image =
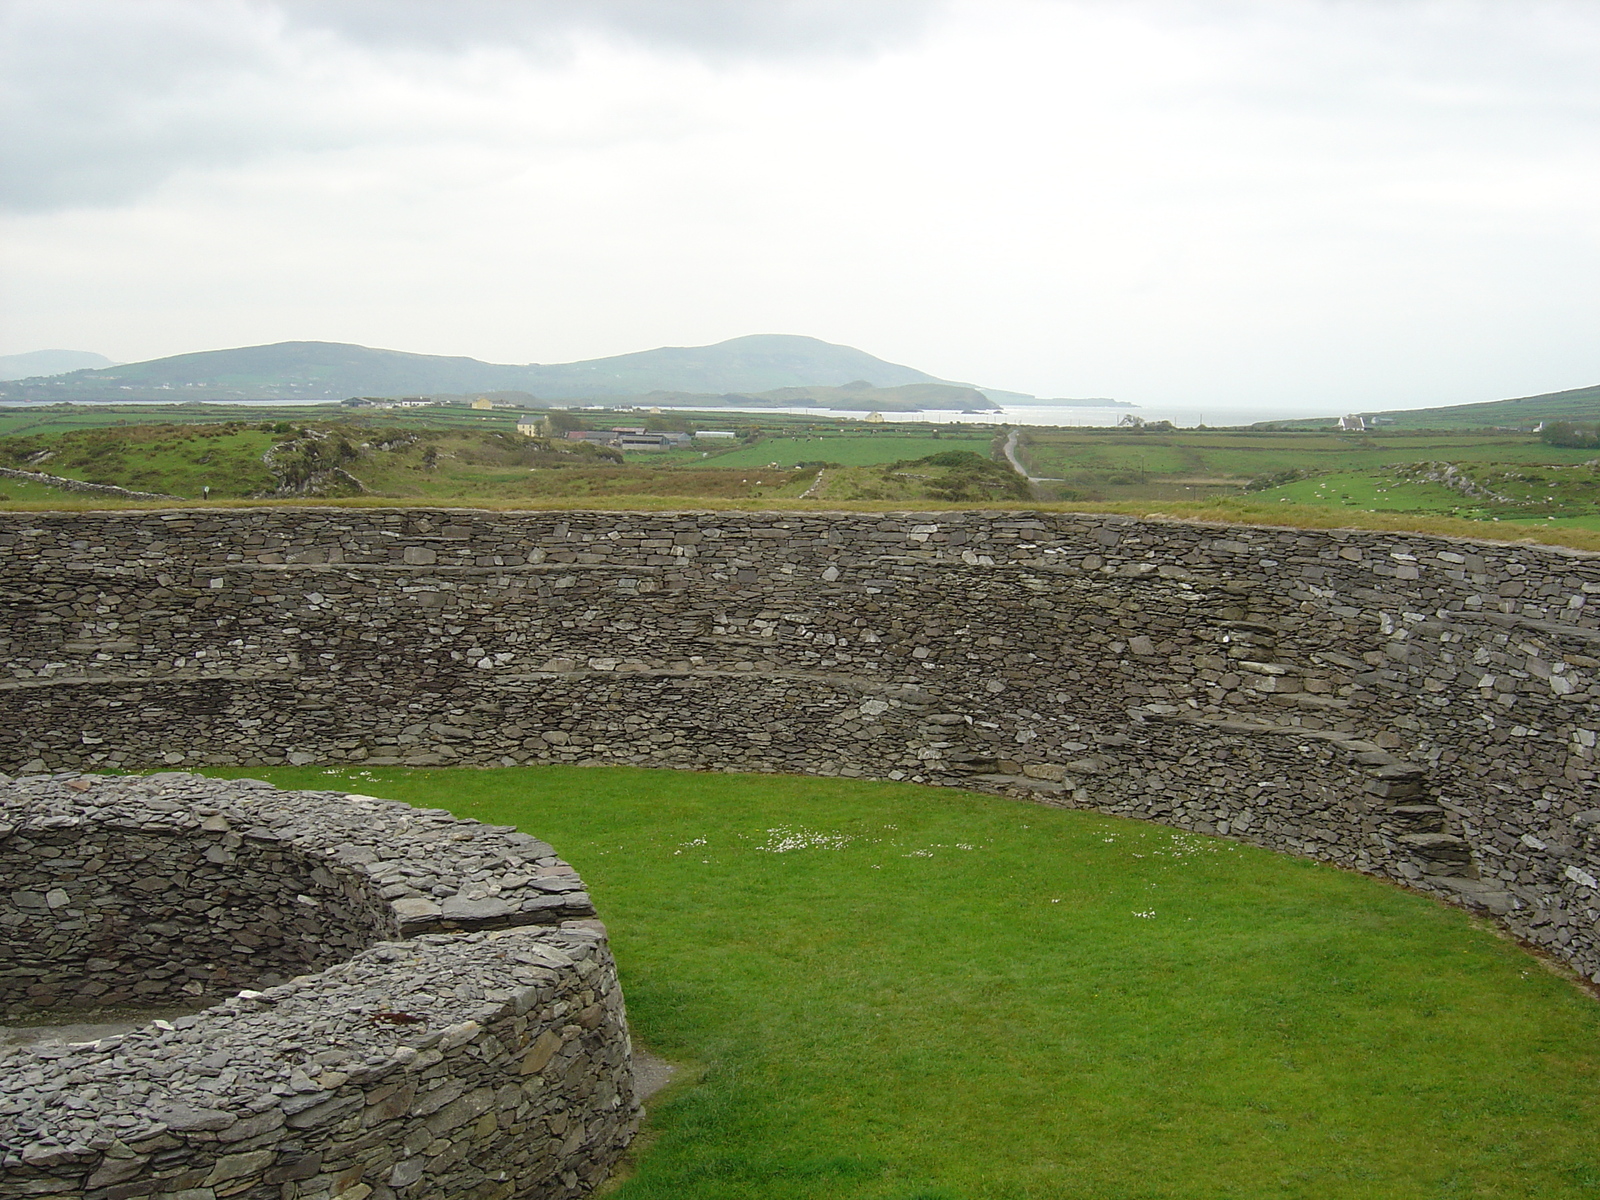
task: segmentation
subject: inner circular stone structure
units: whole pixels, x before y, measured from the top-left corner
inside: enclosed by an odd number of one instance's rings
[[[76,1021],[110,1009],[187,1007],[189,1013],[86,1043],[41,1042],[0,1051],[0,1197],[216,1198],[577,1197],[590,1193],[624,1150],[639,1122],[624,1004],[603,928],[576,872],[546,843],[526,834],[367,796],[335,792],[285,792],[257,780],[218,780],[171,772],[137,778],[58,774],[0,781],[0,1021]]]

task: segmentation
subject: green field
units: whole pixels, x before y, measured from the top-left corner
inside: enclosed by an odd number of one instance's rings
[[[429,771],[296,769],[252,770],[283,786],[359,790],[518,826],[551,840],[583,874],[612,933],[636,1039],[684,1066],[686,1080],[656,1103],[636,1166],[618,1200],[1176,1200],[1230,1198],[1584,1197],[1600,1193],[1600,1144],[1595,1141],[1600,1008],[1583,992],[1465,913],[1345,871],[1147,824],[911,785],[607,768]]]
[[[1330,431],[1285,432],[1185,430],[1162,434],[1128,430],[1032,429],[1024,432],[1020,449],[1032,475],[1060,480],[1058,491],[1074,493],[1076,498],[1097,501],[1128,499],[1184,500],[1237,491],[1251,481],[1289,472],[1344,472],[1425,461],[1534,464],[1579,464],[1595,458],[1597,451],[1549,446],[1530,433],[1416,433],[1342,434]]]
[[[1339,433],[1334,431],[1091,429],[1021,429],[1019,456],[1040,485],[1029,487],[1002,462],[1003,427],[853,422],[807,415],[590,411],[553,414],[558,423],[603,429],[626,423],[656,429],[733,429],[740,439],[669,451],[598,451],[560,436],[526,438],[514,432],[520,413],[451,407],[408,410],[345,409],[338,406],[178,405],[0,409],[0,464],[196,500],[209,485],[211,504],[271,501],[371,504],[468,504],[498,508],[616,507],[921,508],[1033,507],[1319,527],[1339,524],[1473,536],[1529,537],[1600,549],[1600,449],[1549,445],[1533,434],[1504,431]],[[86,508],[137,503],[69,495],[31,482],[0,483],[0,506]]]
[[[341,419],[418,428],[515,429],[519,414],[506,410],[479,412],[464,406],[390,410],[344,409],[335,404],[298,405],[185,403],[181,404],[113,405],[47,405],[0,408],[0,437],[58,433],[80,430],[153,424],[288,423],[324,422]]]
[[[1586,529],[1600,529],[1600,471],[1589,465],[1500,463],[1452,463],[1453,471],[1446,473],[1446,464],[1403,465],[1384,471],[1346,472],[1319,475],[1260,492],[1256,498],[1267,503],[1337,507],[1354,512],[1436,514],[1492,523],[1528,523]]]
[[[991,436],[944,437],[931,429],[813,433],[791,422],[747,427],[750,441],[704,450],[622,452],[560,437],[525,437],[507,423],[387,423],[387,414],[333,412],[332,419],[95,425],[0,435],[0,466],[190,499],[233,499],[380,498],[404,502],[611,503],[672,498],[688,503],[710,500],[752,503],[796,500],[808,492],[819,499],[938,500],[1027,500],[1027,491],[1009,468],[990,462]],[[819,483],[817,466],[801,468],[794,464],[818,458],[819,448],[843,465]],[[38,483],[19,480],[14,502],[49,501]],[[958,471],[945,461],[953,453],[977,460]]]
[[[967,450],[989,457],[994,439],[993,431],[932,434],[928,425],[917,425],[904,430],[887,424],[837,432],[811,431],[787,435],[778,432],[761,438],[759,442],[714,455],[708,462],[720,467],[758,467],[772,464],[789,467],[802,463],[833,463],[843,467],[882,465],[902,460],[911,460],[951,450]]]
[[[31,504],[45,504],[61,502],[70,502],[73,498],[70,492],[31,481],[0,478],[0,506],[8,503]]]

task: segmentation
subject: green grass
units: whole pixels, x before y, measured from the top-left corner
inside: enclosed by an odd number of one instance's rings
[[[1548,446],[1529,433],[1405,433],[1341,434],[1336,432],[1192,431],[1149,433],[1121,430],[1031,429],[1024,434],[1021,452],[1033,475],[1059,479],[1086,500],[1183,499],[1195,493],[1235,490],[1251,479],[1293,470],[1321,473],[1374,470],[1393,465],[1429,461],[1522,464],[1576,465],[1595,458],[1596,451]]]
[[[347,420],[300,423],[285,421],[141,424],[0,437],[0,464],[189,499],[200,498],[208,485],[212,502],[274,496],[303,501],[308,478],[313,496],[356,498],[363,495],[421,504],[460,501],[611,503],[618,499],[672,497],[689,506],[710,499],[758,502],[798,499],[817,479],[815,468],[771,467],[766,442],[708,458],[695,451],[629,454],[625,461],[579,441],[523,437],[511,429],[454,425],[438,428],[363,423]],[[947,472],[922,468],[892,478],[876,475],[866,482],[829,479],[830,498],[983,500],[993,498],[985,489],[948,488]],[[853,460],[891,463],[920,455],[975,451],[985,464],[991,439],[892,436],[828,439],[827,448]],[[812,441],[778,437],[771,444],[774,455],[801,460]],[[1018,483],[1009,467],[998,467],[996,481],[1003,486]],[[39,501],[44,496],[18,495],[18,501]]]
[[[298,424],[344,420],[357,423],[425,429],[512,430],[526,415],[543,416],[546,410],[474,410],[464,405],[441,405],[415,409],[350,409],[337,404],[194,403],[158,404],[69,404],[0,406],[0,437],[146,424],[208,424],[235,422],[285,421]],[[817,417],[778,413],[751,414],[715,410],[646,416],[633,411],[583,411],[579,415],[595,428],[644,423],[653,428],[757,428],[776,431],[808,429],[817,423]]]
[[[1459,470],[1488,494],[1470,495],[1425,475],[1438,472],[1431,467],[1400,467],[1385,471],[1331,473],[1300,480],[1255,494],[1257,502],[1332,507],[1356,512],[1437,515],[1522,527],[1600,529],[1600,473],[1588,465],[1472,464],[1458,464]]]
[[[1600,551],[1600,473],[1589,467],[1595,450],[1548,446],[1532,435],[1505,432],[1340,434],[1328,431],[1187,430],[1168,433],[1038,428],[1023,431],[1022,454],[1034,474],[1062,478],[1026,498],[1001,486],[952,488],[952,480],[914,465],[885,474],[883,466],[957,449],[987,455],[992,428],[850,423],[792,414],[740,414],[734,428],[761,430],[761,440],[710,452],[631,453],[621,465],[542,451],[514,435],[515,413],[450,408],[375,412],[334,407],[190,406],[0,409],[0,462],[144,490],[194,497],[209,482],[213,508],[238,504],[274,485],[259,456],[275,437],[260,427],[315,428],[359,446],[357,460],[344,464],[369,493],[331,496],[332,502],[364,507],[448,504],[498,510],[588,508],[653,511],[683,509],[918,511],[1034,508],[1046,511],[1117,512],[1229,523],[1315,528],[1336,526],[1542,542]],[[72,510],[158,506],[163,503],[84,498],[27,484],[0,484],[0,510]],[[1457,462],[1516,503],[1478,504],[1443,486],[1399,479],[1406,464]],[[681,427],[729,427],[729,414],[584,414],[591,425],[627,421]],[[1246,482],[1288,471],[1312,474],[1279,490],[1244,493]],[[411,443],[382,451],[366,446],[382,428]],[[818,481],[816,468],[770,467],[771,462],[843,462]],[[318,504],[322,498],[297,495],[267,503]],[[428,444],[439,452],[434,467],[422,462]],[[57,452],[47,461],[31,461],[43,449]]]
[[[709,467],[762,467],[773,463],[790,468],[802,462],[830,462],[845,466],[872,466],[920,458],[952,450],[969,450],[988,458],[994,434],[987,432],[980,436],[945,434],[933,438],[925,426],[913,434],[886,427],[886,432],[813,433],[795,436],[768,436],[755,443],[704,460]]]
[[[0,478],[0,505],[17,504],[58,504],[84,500],[84,496],[58,488],[32,481]]]
[[[1398,480],[1393,474],[1378,472],[1345,472],[1317,476],[1258,493],[1256,498],[1262,501],[1314,505],[1325,505],[1376,511],[1455,514],[1472,507],[1471,502],[1459,492],[1436,483]]]
[[[1460,911],[1329,867],[1145,824],[909,785],[615,769],[549,768],[476,771],[332,771],[307,768],[251,771],[286,786],[353,789],[519,826],[553,841],[584,875],[612,932],[636,1038],[702,1075],[666,1096],[651,1116],[652,1143],[616,1196],[627,1200],[1050,1200],[1059,1198],[1576,1197],[1600,1195],[1600,1145],[1594,1139],[1600,1010],[1589,997]]]
[[[305,405],[176,403],[136,405],[43,405],[28,407],[0,407],[0,437],[31,435],[150,424],[182,424],[205,425],[233,422],[254,423],[284,421],[298,424],[343,420],[418,428],[513,429],[519,416],[505,409],[484,413],[463,406],[402,410],[346,409],[331,403]]]

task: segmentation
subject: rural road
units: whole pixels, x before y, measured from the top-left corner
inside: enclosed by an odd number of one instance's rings
[[[1048,477],[1035,477],[1030,475],[1018,456],[1017,447],[1020,434],[1020,430],[1012,429],[1003,449],[1008,460],[1015,471],[1026,479],[1029,484],[1036,484],[1046,482],[1061,482],[1060,479]]]

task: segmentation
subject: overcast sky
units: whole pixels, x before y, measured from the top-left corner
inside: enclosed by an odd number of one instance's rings
[[[766,332],[809,333],[949,378],[1050,396],[1112,396],[1146,404],[1263,405],[1294,413],[1465,402],[1600,383],[1600,3],[1587,0],[281,0],[0,0],[1,353],[68,347],[129,359],[291,339],[331,340],[508,362],[554,362]]]

